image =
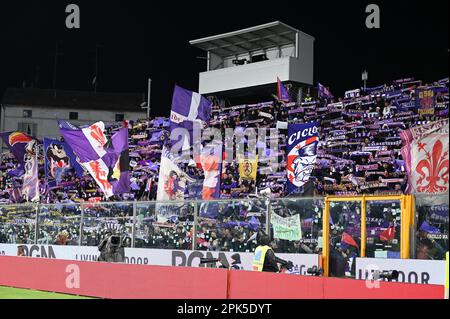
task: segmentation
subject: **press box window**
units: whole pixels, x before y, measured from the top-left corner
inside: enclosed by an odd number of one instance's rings
[[[78,112],[70,112],[69,115],[69,119],[72,120],[78,120]]]
[[[23,118],[32,118],[32,110],[23,110]]]
[[[115,121],[118,122],[124,121],[125,117],[124,118],[124,114],[116,114],[115,117]]]

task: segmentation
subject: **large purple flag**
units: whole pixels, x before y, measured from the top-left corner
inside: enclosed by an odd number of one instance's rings
[[[194,126],[197,128],[201,128],[209,123],[211,114],[212,102],[211,102],[199,94],[182,88],[178,86],[175,86],[172,103],[172,108],[170,120],[170,129],[171,133],[175,129],[180,128],[184,129],[186,133],[182,137],[183,150],[188,150],[194,143]]]
[[[78,157],[83,166],[87,169],[107,198],[114,195],[130,192],[129,164],[128,128],[121,128],[109,141],[104,133],[105,127],[104,122],[98,122],[86,128],[80,129],[68,129],[62,128],[60,131],[66,141],[70,146]]]
[[[185,89],[178,86],[175,86],[172,103],[171,117],[170,119],[172,124],[180,124],[185,121],[192,121],[190,122],[198,121],[209,122],[210,120],[211,111],[212,103],[208,100],[199,94]]]
[[[104,122],[98,122],[86,128],[80,129],[76,129],[74,125],[72,129],[67,129],[65,125],[60,131],[61,134],[83,164],[84,163],[97,160],[106,154],[104,147],[107,142],[107,139],[104,133],[105,127]]]

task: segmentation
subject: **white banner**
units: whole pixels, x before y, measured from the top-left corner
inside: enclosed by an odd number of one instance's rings
[[[301,225],[300,216],[299,214],[292,216],[283,218],[278,215],[274,213],[271,216],[271,223],[273,227],[274,234],[274,238],[286,240],[291,241],[297,241],[302,239]]]
[[[399,274],[398,282],[417,284],[426,284],[445,285],[445,277],[446,261],[428,260],[402,259],[388,259],[366,258],[356,258],[356,279],[360,279],[364,280],[372,278],[371,274],[375,271],[386,271],[397,270]]]
[[[200,258],[218,258],[226,266],[231,265],[232,261],[231,257],[235,252],[184,251],[178,250],[149,249],[131,248],[125,248],[125,259],[127,264],[137,264],[163,266],[200,267],[200,262]],[[30,245],[0,244],[0,255],[13,256],[17,256],[17,250],[18,246],[25,246],[25,256],[39,258],[49,258],[66,260],[89,261],[96,261],[100,253],[97,247],[42,245]],[[276,256],[287,261],[292,261],[294,267],[291,272],[293,274],[306,275],[307,269],[318,265],[318,254],[276,254]],[[241,266],[243,270],[252,271],[253,253],[238,253],[241,261]],[[214,268],[215,266],[210,264],[208,267]]]

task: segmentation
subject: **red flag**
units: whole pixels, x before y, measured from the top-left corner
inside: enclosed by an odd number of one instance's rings
[[[380,234],[380,240],[383,241],[393,241],[391,240],[395,239],[395,226],[391,226]]]
[[[357,248],[359,248],[359,247],[355,240],[348,234],[344,232],[342,235],[342,237],[341,241],[351,246],[353,246]]]

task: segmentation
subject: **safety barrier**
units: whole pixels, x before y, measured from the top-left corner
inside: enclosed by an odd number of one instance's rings
[[[444,285],[422,285],[380,282],[369,282],[357,280],[302,276],[217,269],[130,265],[42,259],[1,256],[0,261],[0,286],[6,286],[104,298],[139,299],[285,299],[444,299]]]
[[[68,231],[69,246],[95,247],[99,245],[108,226],[121,226],[124,237],[124,246],[132,248],[237,252],[253,252],[258,244],[252,239],[257,229],[268,233],[280,223],[280,218],[271,218],[276,215],[296,217],[284,222],[290,230],[290,237],[286,240],[278,240],[275,251],[279,253],[300,253],[321,255],[320,265],[324,268],[324,276],[334,275],[330,265],[331,253],[338,247],[351,246],[346,256],[353,259],[358,258],[444,260],[448,247],[448,195],[425,195],[332,197],[265,199],[241,199],[206,201],[160,202],[128,202],[21,205],[0,205],[0,243],[12,244],[52,245],[63,231]],[[356,278],[350,266],[348,277]],[[300,236],[294,230],[301,228]],[[230,240],[231,233],[234,240]]]

